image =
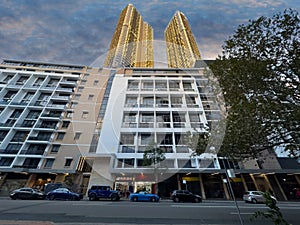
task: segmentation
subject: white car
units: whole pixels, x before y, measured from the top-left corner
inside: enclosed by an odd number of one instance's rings
[[[253,204],[260,203],[265,203],[266,201],[265,197],[264,196],[264,192],[260,191],[247,191],[243,196],[243,200],[246,202],[255,203]],[[276,203],[277,203],[277,199],[274,196],[270,195],[270,196],[275,202]]]

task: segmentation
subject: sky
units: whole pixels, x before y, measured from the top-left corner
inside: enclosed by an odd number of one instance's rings
[[[173,15],[178,10],[184,13],[188,20],[200,50],[203,59],[215,59],[222,51],[222,46],[227,39],[232,36],[239,25],[247,23],[262,16],[271,17],[275,14],[290,8],[300,11],[300,0],[165,0],[138,0],[134,1],[108,0],[0,0],[0,60],[7,59],[79,65],[90,65],[99,57],[105,55],[108,49],[121,11],[130,3],[135,6],[145,22],[149,23],[154,28],[154,39],[159,41],[164,39],[164,31]]]

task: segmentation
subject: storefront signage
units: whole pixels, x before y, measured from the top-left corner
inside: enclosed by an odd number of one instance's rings
[[[189,181],[200,181],[200,178],[198,177],[182,177],[182,180]]]

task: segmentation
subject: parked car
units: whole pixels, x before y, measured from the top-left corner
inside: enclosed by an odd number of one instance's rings
[[[82,196],[84,195],[73,192],[66,188],[60,188],[56,189],[47,193],[46,198],[50,200],[60,199],[61,200],[80,200],[84,197]]]
[[[45,199],[45,194],[40,191],[36,189],[27,187],[22,188],[18,189],[17,189],[11,192],[10,194],[10,198],[15,200],[16,199]]]
[[[130,201],[139,202],[137,201],[142,201],[157,202],[161,199],[160,198],[158,195],[154,194],[153,194],[146,192],[140,191],[142,192],[133,193],[129,195],[129,197]]]
[[[264,196],[264,192],[260,191],[249,191],[245,192],[243,196],[243,200],[248,203],[255,203],[253,204],[260,203],[265,203],[266,201],[265,197]],[[272,195],[270,195],[270,196],[275,203],[277,202],[277,199]]]
[[[189,191],[185,190],[174,190],[171,196],[171,200],[173,200],[175,202],[196,202],[194,203],[202,202],[202,197],[199,195],[194,194]]]
[[[88,196],[90,201],[93,201],[101,199],[108,199],[114,201],[116,201],[120,200],[121,196],[121,194],[119,191],[113,190],[112,189],[110,186],[102,185],[92,185],[90,189],[88,191]]]

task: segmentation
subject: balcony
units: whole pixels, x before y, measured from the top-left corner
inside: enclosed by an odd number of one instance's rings
[[[134,146],[119,146],[121,147],[119,151],[121,153],[135,153],[135,149]]]
[[[138,104],[136,103],[126,103],[125,106],[127,108],[137,108],[138,106]]]
[[[35,136],[37,137],[31,136],[28,137],[29,142],[30,140],[37,141],[44,141],[49,142],[51,138],[52,137],[43,137]]]
[[[18,154],[19,150],[15,149],[11,150],[7,149],[0,149],[0,154]]]
[[[17,168],[32,169],[37,169],[38,165],[13,165],[13,168]]]
[[[67,85],[70,86],[74,87],[77,86],[77,81],[62,80],[60,83],[67,86]]]
[[[139,128],[153,128],[154,127],[154,123],[153,122],[151,123],[139,123]]]
[[[22,150],[20,153],[20,154],[25,155],[43,155],[44,154],[44,150],[34,151],[36,150]]]
[[[157,128],[170,128],[171,127],[169,122],[167,123],[163,122],[159,122],[156,124]]]
[[[123,122],[123,123],[122,127],[125,128],[136,128],[137,127],[137,123],[131,122]]]

